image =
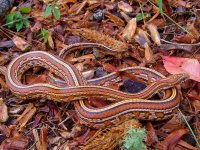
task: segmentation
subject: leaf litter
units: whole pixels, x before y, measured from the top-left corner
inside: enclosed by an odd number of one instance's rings
[[[99,43],[118,51],[128,51],[122,55],[109,55],[96,48],[86,48],[74,51],[65,58],[65,60],[76,66],[86,79],[101,77],[109,73],[117,72],[119,76],[119,82],[109,82],[108,87],[127,92],[137,92],[145,87],[144,81],[131,74],[118,71],[123,68],[138,66],[144,66],[156,70],[166,76],[173,74],[186,72],[190,75],[190,79],[178,87],[182,97],[180,108],[184,114],[187,121],[195,133],[198,142],[200,142],[200,73],[200,2],[196,0],[161,1],[162,5],[158,2],[154,1],[145,1],[141,0],[133,1],[85,0],[81,1],[73,0],[38,1],[36,0],[24,2],[20,0],[14,2],[13,7],[0,19],[0,63],[1,67],[0,84],[1,92],[0,90],[1,102],[0,149],[86,149],[132,149],[132,140],[128,140],[128,131],[139,131],[145,129],[147,133],[137,132],[144,135],[139,142],[146,145],[140,149],[184,149],[195,150],[199,148],[198,145],[188,129],[186,123],[180,113],[176,113],[174,117],[168,120],[159,122],[141,121],[135,119],[125,120],[122,117],[118,119],[121,124],[116,124],[109,128],[104,128],[98,130],[82,125],[75,111],[73,104],[68,102],[62,103],[50,101],[46,99],[24,100],[19,99],[12,94],[6,84],[5,79],[5,68],[12,59],[28,51],[41,50],[57,55],[70,44],[88,42]],[[48,76],[49,71],[41,67],[36,67],[28,70],[22,78],[22,84],[31,84],[45,82],[51,82]],[[102,98],[90,97],[86,102],[92,106],[98,107],[102,107],[111,103]]]

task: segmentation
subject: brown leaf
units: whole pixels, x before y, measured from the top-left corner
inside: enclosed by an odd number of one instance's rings
[[[156,26],[155,25],[151,23],[152,24],[148,24],[147,27],[151,34],[151,37],[152,39],[158,46],[161,45],[160,36]]]
[[[31,31],[35,33],[36,32],[37,33],[40,29],[41,31],[42,25],[40,21],[36,21],[36,22],[32,28],[31,27]]]
[[[181,139],[178,143],[178,146],[179,144],[182,148],[183,147],[181,150],[184,148],[186,149],[189,150],[197,150],[199,149],[189,144],[182,140]]]
[[[133,59],[129,58],[124,58],[124,62],[127,64],[129,65],[127,66],[135,67],[133,66],[137,66],[137,64]]]
[[[128,3],[121,1],[117,3],[119,4],[118,5],[119,9],[127,13],[129,13],[133,12],[133,7],[131,7]]]
[[[73,137],[72,133],[71,133],[67,131],[62,131],[64,132],[60,132],[60,134],[63,138],[68,139],[72,137]]]
[[[6,104],[4,103],[2,98],[0,98],[0,122],[6,122],[8,119],[9,118],[8,113],[8,109]]]
[[[20,128],[20,130],[22,130],[23,126],[24,128],[27,123],[33,116],[36,112],[36,107],[33,107],[35,106],[31,103],[29,103],[29,104],[25,110],[17,119],[18,125]]]
[[[54,49],[54,44],[53,39],[51,34],[49,34],[48,39],[48,43],[51,48]]]
[[[133,37],[135,33],[137,27],[137,23],[136,18],[134,18],[130,20],[124,29],[122,36],[123,38],[129,41],[132,40]]]
[[[110,73],[115,71],[120,70],[118,68],[108,63],[103,63],[102,66],[103,64],[103,69]]]
[[[145,59],[149,62],[153,60],[153,52],[149,45],[146,44],[145,47]]]
[[[47,142],[48,128],[44,126],[41,128],[40,135],[40,141],[42,149],[43,150],[47,150]]]
[[[82,2],[79,7],[75,14],[79,14],[81,10],[85,7],[88,1],[86,0]]]
[[[88,129],[81,137],[80,136],[78,140],[80,144],[81,143],[84,143],[85,142],[93,136],[94,136],[94,135],[96,132],[96,130],[92,130]]]
[[[9,113],[12,114],[17,114],[21,113],[24,109],[24,106],[20,105],[22,106],[18,105],[17,106],[9,107]]]
[[[124,21],[120,18],[112,14],[107,11],[105,13],[106,18],[107,17],[117,25],[120,26],[125,26],[125,25]]]
[[[0,127],[0,132],[4,135],[6,135],[6,137],[10,137],[11,134],[11,130],[5,125],[1,124]]]
[[[175,116],[166,123],[165,124],[165,125],[160,128],[161,131],[166,132],[171,132],[175,130],[177,130],[184,127],[185,123],[185,121],[183,119],[182,115],[179,113],[176,114],[178,115],[173,115]],[[190,117],[188,117],[186,116],[187,121],[188,121],[192,118]]]
[[[195,110],[196,115],[197,114],[200,113],[200,101],[199,100],[195,100],[191,102],[193,103],[192,104]]]
[[[180,43],[185,43],[188,44],[193,43],[197,40],[191,35],[181,35],[179,36],[175,36],[172,41]],[[191,47],[193,47],[192,45]],[[178,44],[177,43],[177,45],[178,45]]]
[[[150,123],[149,121],[146,125],[147,133],[147,144],[148,146],[152,146],[154,143],[158,142],[158,138],[155,132],[154,126],[153,128],[151,121]]]
[[[33,129],[33,134],[36,145],[37,150],[42,150],[42,145],[41,145],[38,133],[37,129]]]
[[[167,25],[166,21],[162,18],[157,18],[153,20],[149,23],[151,23],[155,25],[159,28],[161,28],[167,26]],[[160,12],[159,13],[160,15]]]
[[[87,70],[89,71],[82,72],[83,77],[87,80],[92,79],[94,76],[95,70]]]
[[[42,113],[38,113],[36,116],[32,126],[32,128],[35,128],[39,123],[43,116],[43,114]]]
[[[0,65],[4,65],[5,64],[10,60],[10,56],[8,55],[0,55]]]
[[[6,71],[6,67],[0,67],[0,75],[3,75],[5,77],[0,77],[0,85],[2,86],[2,90],[7,90],[8,88],[8,87],[5,81]]]
[[[13,43],[17,46],[16,47],[23,51],[27,51],[28,50],[31,48],[31,45],[25,41],[25,40],[20,37],[19,37],[16,35],[14,35],[12,39]]]
[[[173,150],[178,142],[179,142],[183,135],[184,135],[189,132],[188,131],[187,129],[181,129],[177,130],[168,135],[165,139],[165,140],[155,146],[158,148],[164,150]]]
[[[41,74],[43,75],[35,76],[37,77],[28,75],[26,77],[26,83],[28,84],[32,84],[46,82],[47,80],[47,75],[45,74]]]
[[[197,39],[195,40],[199,40],[200,36],[200,32],[199,34],[198,29],[195,28],[194,23],[196,22],[192,21],[188,21],[187,24],[187,28],[188,30],[192,35],[193,36]]]
[[[1,150],[9,150],[13,149],[20,150],[25,149],[28,145],[28,139],[25,137],[21,135],[20,136],[12,137],[13,138],[8,138],[2,142],[1,146],[0,147]]]
[[[139,28],[137,28],[136,33],[134,37],[134,38],[136,41],[137,42],[143,47],[145,47],[145,45],[150,45],[151,43],[148,37],[146,32],[143,30]]]

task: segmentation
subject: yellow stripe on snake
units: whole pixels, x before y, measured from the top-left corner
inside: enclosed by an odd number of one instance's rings
[[[36,51],[28,52],[17,57],[9,64],[6,73],[6,82],[12,92],[17,96],[24,99],[43,98],[60,102],[64,102],[73,101],[77,113],[83,124],[97,128],[114,123],[118,120],[122,120],[135,117],[144,120],[163,120],[172,117],[180,103],[181,97],[178,91],[174,86],[189,78],[187,74],[182,74],[172,75],[166,78],[166,77],[154,70],[143,67],[131,67],[120,70],[133,74],[142,79],[151,81],[151,84],[141,91],[137,93],[127,93],[106,87],[104,83],[117,80],[118,76],[116,72],[107,75],[99,78],[89,80],[85,80],[82,74],[72,65],[63,60],[67,53],[73,49],[88,47],[98,47],[111,54],[115,52],[115,50],[110,49],[100,44],[86,43],[82,43],[78,44],[74,44],[60,53],[60,58],[44,51]],[[30,85],[24,85],[21,81],[22,75],[29,69],[36,66],[41,66],[47,68],[56,75],[62,78],[65,85],[59,85],[59,81],[55,84],[47,83],[38,83]],[[92,107],[85,103],[84,99],[92,96],[99,96],[113,101],[113,103],[104,107],[98,108]],[[148,100],[161,90],[165,91],[162,99],[158,100]],[[117,53],[121,53],[118,50]]]

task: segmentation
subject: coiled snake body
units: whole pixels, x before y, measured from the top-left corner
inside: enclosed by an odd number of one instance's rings
[[[6,76],[6,82],[13,93],[17,96],[24,99],[37,98],[43,97],[52,100],[62,102],[73,101],[76,111],[80,117],[81,121],[85,124],[97,128],[114,123],[117,120],[123,120],[135,117],[145,120],[163,120],[172,117],[178,106],[181,98],[178,90],[174,86],[189,78],[186,74],[179,74],[170,76],[166,78],[161,74],[151,69],[143,67],[131,67],[120,70],[133,74],[145,80],[150,80],[152,83],[143,90],[137,93],[127,93],[109,88],[103,85],[107,82],[115,80],[118,78],[117,73],[112,73],[100,78],[88,80],[85,80],[81,73],[72,65],[49,53],[42,51],[33,51],[21,55],[18,57],[12,60],[7,69]],[[63,79],[67,86],[57,86],[56,84],[44,83],[38,83],[30,85],[25,85],[21,83],[21,78],[25,71],[34,66],[41,66],[46,68]],[[115,103],[99,108],[94,108],[85,103],[84,99],[90,96],[97,96],[104,97],[113,101]],[[163,88],[165,94],[161,100],[147,100]],[[61,52],[64,58],[64,53],[67,53],[72,47]],[[77,46],[81,47],[81,44]]]

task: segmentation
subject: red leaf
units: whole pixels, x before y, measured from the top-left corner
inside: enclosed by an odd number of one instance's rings
[[[196,81],[200,82],[200,65],[197,59],[185,58],[174,57],[162,56],[165,69],[170,73],[172,74],[185,73],[186,73],[190,75],[190,79],[192,79]]]

